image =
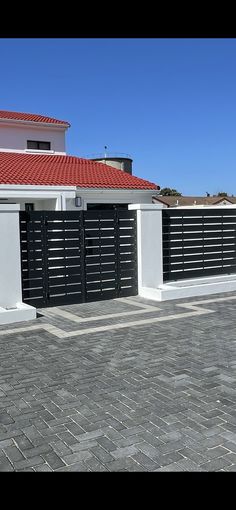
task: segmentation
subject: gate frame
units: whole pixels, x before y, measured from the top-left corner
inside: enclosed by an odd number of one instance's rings
[[[136,214],[124,210],[102,211],[73,211],[21,211],[20,216],[21,247],[22,255],[22,295],[25,303],[30,303],[39,308],[81,303],[137,295],[137,259]],[[78,250],[77,254],[70,255],[66,241],[71,238],[74,246],[74,251]],[[62,278],[50,284],[50,276],[55,280],[50,272],[56,268],[56,275]],[[61,254],[53,256],[54,243],[49,243],[54,240],[59,243],[57,248]],[[110,226],[102,224],[103,219],[105,223],[111,222]],[[122,219],[129,225],[122,225]],[[106,233],[107,227],[112,232]],[[90,227],[90,222],[96,225]],[[54,229],[58,234],[56,239]],[[124,267],[127,261],[129,267]],[[54,265],[58,258],[58,264]],[[71,289],[70,284],[75,287]],[[67,227],[66,222],[70,223]]]

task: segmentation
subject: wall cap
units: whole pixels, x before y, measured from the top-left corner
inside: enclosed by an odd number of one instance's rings
[[[152,211],[156,211],[161,210],[164,208],[165,208],[163,204],[129,204],[128,207],[129,210],[139,210]]]

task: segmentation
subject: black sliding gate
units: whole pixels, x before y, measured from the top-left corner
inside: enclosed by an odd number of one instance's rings
[[[172,208],[162,211],[163,227],[163,280],[166,281],[226,274],[236,273],[236,209],[224,209],[216,207],[203,210],[202,208],[190,209]]]
[[[138,291],[137,286],[137,257],[136,234],[136,211],[122,210],[101,211],[42,211],[20,212],[21,259],[22,273],[22,286],[23,302],[38,307],[54,306],[136,295]]]

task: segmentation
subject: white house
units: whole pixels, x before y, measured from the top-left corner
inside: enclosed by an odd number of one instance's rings
[[[19,203],[21,210],[65,210],[114,207],[114,204],[126,206],[133,203],[152,203],[152,194],[159,189],[158,185],[132,175],[109,165],[95,161],[67,155],[65,147],[65,133],[70,126],[68,122],[40,115],[5,111],[0,111],[0,204]]]

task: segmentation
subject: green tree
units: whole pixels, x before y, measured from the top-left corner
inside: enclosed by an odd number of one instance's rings
[[[166,188],[162,188],[160,191],[160,195],[165,196],[180,196],[183,194],[179,193],[176,189]]]
[[[228,193],[226,192],[219,192],[217,196],[222,197],[227,197],[228,195]]]

